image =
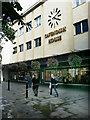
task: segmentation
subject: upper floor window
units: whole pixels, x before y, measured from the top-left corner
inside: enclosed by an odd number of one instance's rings
[[[87,19],[74,24],[75,28],[75,33],[76,35],[79,34],[83,33],[88,31],[88,20]]]
[[[23,35],[24,33],[24,27],[23,25],[20,29],[20,35]]]
[[[21,53],[23,50],[23,44],[21,44],[20,46],[19,44],[20,50]]]
[[[37,27],[41,25],[41,16],[40,16],[36,18],[35,21],[35,27]]]
[[[76,0],[75,2],[76,6],[79,6],[79,0]]]
[[[26,28],[26,32],[30,31],[32,28],[32,21],[31,21],[27,24]]]
[[[80,5],[81,4],[86,2],[86,0],[73,0],[73,7],[76,7]]]
[[[15,37],[17,37],[17,29],[15,32]]]
[[[17,47],[14,47],[13,50],[13,54],[17,53]]]
[[[29,49],[31,49],[31,41],[30,41],[26,43],[27,47],[27,51]]]
[[[82,26],[83,32],[87,32],[88,30],[88,20],[87,19],[83,21],[82,22]]]
[[[41,37],[38,38],[34,40],[35,42],[35,47],[41,46]]]
[[[80,0],[80,3],[85,3],[87,1],[85,0]]]

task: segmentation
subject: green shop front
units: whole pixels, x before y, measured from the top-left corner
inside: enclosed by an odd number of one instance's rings
[[[31,76],[35,73],[37,73],[39,78],[40,78],[40,83],[43,84],[47,83],[49,82],[51,78],[51,74],[54,74],[59,83],[78,84],[90,84],[89,75],[89,67],[90,55],[88,53],[90,52],[89,50],[85,50],[85,51],[74,52],[66,54],[54,56],[46,57],[47,58],[42,58],[34,60],[32,61],[38,61],[40,64],[40,68],[36,69],[33,69],[33,67],[31,67],[31,62],[33,62],[29,60],[24,62],[14,63],[16,64],[11,64],[4,66],[3,67],[3,73],[5,73],[5,71],[8,71],[8,75],[7,79],[10,79],[12,81],[18,81],[16,82],[20,81],[25,82],[25,76],[26,72],[29,72]],[[68,57],[74,54],[80,56],[81,60],[81,64],[76,66],[70,66],[69,62],[68,61]],[[47,60],[51,58],[55,58],[58,62],[58,66],[56,67],[48,67],[47,64]],[[24,63],[23,67],[20,68],[20,64],[21,64]],[[12,66],[10,70],[9,68],[11,66]],[[8,65],[9,67],[7,67]],[[5,80],[5,77],[4,78]]]

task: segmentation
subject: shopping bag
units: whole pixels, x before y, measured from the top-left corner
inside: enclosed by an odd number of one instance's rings
[[[50,82],[49,89],[51,89],[51,84]]]

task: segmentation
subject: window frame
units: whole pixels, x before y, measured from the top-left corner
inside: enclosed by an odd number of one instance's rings
[[[78,22],[74,24],[74,28],[75,32],[74,35],[78,35],[83,33],[88,32],[88,23],[88,19],[84,19],[84,20]],[[76,25],[79,24],[80,24],[81,27],[80,28],[81,32],[77,34],[76,31]],[[86,24],[87,22],[87,27],[85,31],[84,30],[84,24],[83,26],[84,21],[87,21]],[[86,25],[85,24],[85,26],[86,26]]]
[[[82,30],[81,32],[81,22],[77,22],[79,23],[75,23],[75,35],[81,34]],[[77,29],[80,24],[80,32],[77,33]],[[77,27],[77,25],[78,25],[78,26]]]
[[[35,44],[35,48],[41,46],[41,37],[37,37],[39,38],[34,39]]]
[[[40,25],[41,27],[41,15],[40,15],[34,19],[35,21],[35,28],[39,27]]]
[[[22,52],[24,51],[24,45],[22,43],[20,46],[19,44],[20,52]]]
[[[20,35],[23,35],[24,33],[24,26],[20,27]],[[22,30],[23,28],[23,32]]]
[[[13,54],[16,54],[17,52],[17,47],[14,47],[13,50]]]
[[[30,32],[28,31],[32,30],[32,21],[30,21],[26,27],[26,32]],[[31,27],[30,25],[31,23]],[[30,28],[29,29],[29,27],[30,27]]]
[[[28,50],[32,49],[31,42],[31,41],[27,42],[26,43],[26,50]],[[30,46],[28,46],[29,44],[30,42]]]
[[[86,19],[82,21],[82,30],[83,30],[83,33],[87,32],[88,31],[88,19]],[[85,30],[85,28],[87,23],[87,27],[86,30]],[[86,24],[83,24],[86,21]],[[84,30],[85,30],[85,31]]]
[[[81,4],[86,3],[86,0],[82,1],[83,0],[73,0],[73,8],[76,7],[80,6]],[[77,3],[78,3],[78,4],[77,5]]]

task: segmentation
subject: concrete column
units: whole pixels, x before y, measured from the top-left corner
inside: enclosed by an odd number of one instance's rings
[[[42,59],[44,56],[44,8],[42,7],[44,7],[42,3],[41,8],[41,46],[42,48],[41,53],[42,51],[41,55]]]
[[[32,59],[34,59],[34,12],[32,10],[32,38],[31,36],[32,40]]]
[[[23,43],[24,47],[24,53],[23,51],[24,57],[24,62],[26,59],[26,39],[25,34],[26,30],[26,26],[24,26],[24,45]],[[26,16],[24,19],[24,20],[26,24]]]

